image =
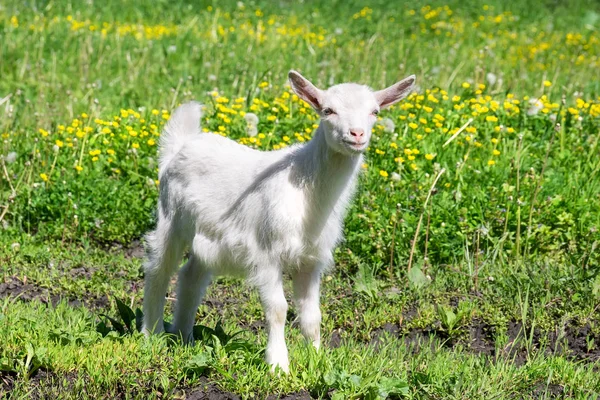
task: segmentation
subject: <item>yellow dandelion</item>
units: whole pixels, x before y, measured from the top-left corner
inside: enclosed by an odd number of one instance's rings
[[[546,87],[550,87],[552,84],[552,82],[547,80],[545,80],[544,82],[543,80],[543,85]]]
[[[493,155],[496,156],[500,155],[501,153],[499,150],[495,149],[493,151]]]
[[[41,179],[45,182],[47,182],[49,178],[48,177],[45,173],[41,173],[40,175]]]
[[[488,166],[492,166],[496,164],[496,162],[495,161],[490,159],[491,160],[488,160],[487,164]]]
[[[386,171],[382,170],[380,170],[379,173],[379,175],[385,178],[389,177],[388,176],[388,173]]]
[[[435,154],[427,153],[425,156],[426,159],[428,160],[432,160],[434,159],[436,155]]]

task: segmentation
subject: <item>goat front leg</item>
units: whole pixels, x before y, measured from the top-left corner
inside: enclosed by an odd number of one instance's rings
[[[268,328],[268,339],[266,353],[266,362],[270,365],[273,372],[279,367],[284,373],[289,373],[289,366],[288,353],[284,337],[286,317],[288,306],[284,295],[282,277],[282,272],[278,269],[264,269],[260,274],[257,285],[265,315]]]
[[[306,339],[310,341],[318,351],[320,344],[320,334],[321,314],[319,301],[320,293],[321,269],[315,266],[308,268],[300,269],[294,273],[293,278],[294,295],[298,310],[299,321],[301,330]]]

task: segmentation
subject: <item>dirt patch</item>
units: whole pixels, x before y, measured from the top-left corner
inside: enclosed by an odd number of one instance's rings
[[[312,400],[313,398],[310,394],[309,392],[303,390],[303,391],[288,394],[283,396],[277,395],[269,395],[266,400],[279,400],[277,399],[284,400]]]
[[[228,392],[221,389],[215,384],[211,382],[210,383],[206,377],[201,377],[199,386],[192,388],[188,387],[180,388],[180,393],[175,396],[174,398],[190,400],[238,400],[241,398],[234,393]]]
[[[340,329],[335,329],[331,334],[331,336],[329,340],[329,347],[332,348],[338,348],[341,346],[342,342],[342,337]]]
[[[55,306],[59,303],[62,298],[66,299],[69,305],[73,307],[77,307],[84,306],[90,309],[98,309],[107,308],[109,304],[108,299],[104,297],[86,296],[80,299],[76,299],[64,296],[53,292],[49,289],[38,285],[34,282],[26,280],[22,280],[15,276],[8,277],[6,281],[0,284],[0,298],[11,297],[15,297],[22,301],[38,301],[44,304]]]
[[[560,385],[556,384],[551,384],[547,385],[546,383],[539,382],[534,388],[531,393],[531,396],[535,399],[561,398],[564,398],[565,393],[564,391],[564,387]]]
[[[495,327],[478,320],[474,320],[472,324],[469,327],[469,341],[468,346],[471,351],[477,354],[493,356],[495,352],[495,345],[494,341],[495,333]]]
[[[131,259],[135,258],[140,259],[145,258],[145,251],[142,240],[134,240],[127,245],[123,245],[122,243],[118,242],[112,242],[104,246],[105,249],[117,252],[123,253],[126,258]]]
[[[383,327],[373,330],[370,335],[371,337],[369,344],[373,346],[377,349],[379,349],[379,347],[383,342],[385,337],[398,337],[400,333],[400,328],[397,324],[387,323]]]
[[[600,349],[598,345],[600,339],[600,335],[594,333],[591,326],[587,324],[583,326],[577,326],[571,323],[548,333],[543,333],[535,328],[532,333],[530,328],[524,327],[522,323],[513,321],[509,323],[507,333],[509,340],[508,344],[504,347],[504,352],[514,358],[516,365],[522,365],[527,361],[528,351],[543,350],[546,355],[562,355],[574,360],[590,362],[594,362],[600,360]]]
[[[16,373],[7,371],[0,371],[0,394],[2,398],[6,394],[11,393],[15,386]]]

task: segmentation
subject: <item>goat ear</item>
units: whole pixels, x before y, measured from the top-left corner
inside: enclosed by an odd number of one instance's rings
[[[398,102],[406,97],[413,90],[416,79],[415,74],[408,77],[385,89],[374,92],[377,101],[381,108],[385,108],[389,106]]]
[[[297,71],[291,70],[288,75],[289,80],[292,88],[295,93],[302,99],[308,103],[314,108],[318,111],[320,111],[322,107],[321,103],[322,101],[323,92],[312,84],[310,81],[305,78],[299,73]]]

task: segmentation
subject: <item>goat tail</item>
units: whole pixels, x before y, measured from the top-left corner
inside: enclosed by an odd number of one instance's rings
[[[190,102],[180,106],[172,113],[171,117],[165,126],[160,137],[160,148],[159,152],[160,166],[160,170],[163,170],[184,145],[188,136],[198,134],[200,130],[200,122],[202,115],[202,107],[200,103],[196,102]]]

